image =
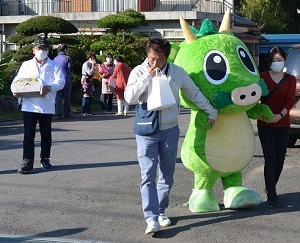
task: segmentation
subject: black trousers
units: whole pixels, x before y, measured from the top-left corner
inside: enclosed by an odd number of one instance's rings
[[[278,181],[282,171],[286,154],[289,135],[289,128],[285,127],[258,127],[258,133],[262,147],[265,161],[264,170],[265,188],[268,196],[276,194],[276,185]]]
[[[112,106],[113,94],[102,94],[102,103],[103,105],[102,110],[106,110],[110,111],[112,110]]]
[[[34,159],[34,153],[36,128],[37,122],[39,123],[39,127],[41,138],[41,150],[40,155],[41,159],[46,158],[50,158],[51,145],[52,141],[52,130],[51,126],[52,122],[52,114],[45,114],[29,112],[23,112],[24,131],[23,150],[23,161],[26,163],[32,163],[33,165]]]

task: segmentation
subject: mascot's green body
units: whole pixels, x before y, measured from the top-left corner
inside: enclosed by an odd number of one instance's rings
[[[217,179],[221,178],[224,190],[224,206],[231,209],[253,207],[259,205],[262,201],[261,197],[253,191],[243,186],[241,172],[252,160],[255,147],[255,141],[254,132],[249,117],[255,120],[259,116],[266,118],[274,116],[267,106],[257,104],[260,97],[268,93],[266,86],[259,76],[258,71],[246,46],[229,31],[229,24],[223,23],[225,21],[229,22],[229,12],[225,14],[219,33],[217,32],[212,22],[208,19],[204,20],[199,32],[191,27],[181,18],[181,24],[186,40],[178,46],[172,44],[172,50],[168,60],[184,68],[195,83],[218,111],[218,117],[212,130],[204,125],[208,118],[205,112],[199,109],[181,93],[181,101],[182,105],[191,109],[191,118],[188,130],[182,146],[181,155],[183,164],[190,170],[194,172],[194,188],[189,200],[189,207],[192,212],[204,212],[220,210],[218,203],[214,197],[213,187]]]

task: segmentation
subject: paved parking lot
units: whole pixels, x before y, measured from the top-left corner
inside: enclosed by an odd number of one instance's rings
[[[22,152],[22,121],[17,121],[0,123],[0,238],[0,242],[167,242],[299,242],[300,238],[300,188],[299,178],[300,166],[299,159],[300,145],[299,140],[296,148],[289,149],[284,170],[278,188],[279,196],[284,207],[277,209],[268,209],[264,203],[253,210],[222,210],[218,212],[199,214],[190,213],[186,205],[193,186],[193,175],[181,163],[179,150],[176,166],[175,183],[171,193],[170,208],[166,211],[173,223],[171,227],[165,228],[153,237],[143,235],[146,225],[143,219],[139,192],[140,172],[136,157],[135,139],[132,131],[133,121],[133,110],[128,117],[117,117],[112,113],[100,113],[87,117],[77,116],[72,119],[53,122],[53,143],[51,161],[54,166],[50,172],[41,168],[38,161],[40,137],[36,134],[36,157],[34,173],[29,175],[21,175],[16,173],[21,162]],[[243,171],[244,185],[254,189],[265,199],[263,179],[263,160],[260,146],[256,135],[257,145],[253,160],[250,166]],[[188,111],[184,110],[179,118],[181,131],[180,146],[189,122]],[[223,192],[219,180],[214,187],[216,197],[222,206]]]

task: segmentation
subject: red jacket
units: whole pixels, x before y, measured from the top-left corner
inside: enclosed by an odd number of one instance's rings
[[[128,80],[129,75],[131,71],[127,65],[121,62],[118,62],[116,66],[112,75],[113,78],[116,78],[116,94],[118,99],[124,98],[124,92],[126,88]]]
[[[291,74],[281,85],[265,102],[262,97],[261,103],[269,106],[271,110],[274,114],[280,114],[283,108],[287,109],[288,113],[280,120],[276,123],[268,123],[258,120],[257,123],[258,126],[262,126],[283,127],[290,127],[290,118],[289,111],[293,106],[295,101],[296,89],[296,78]],[[269,71],[260,74],[260,77],[263,78],[270,92],[276,87],[277,83],[273,81],[270,75]]]

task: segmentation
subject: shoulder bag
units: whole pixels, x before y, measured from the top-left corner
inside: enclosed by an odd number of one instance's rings
[[[273,90],[266,96],[262,97],[264,102],[265,101],[271,96],[271,95],[275,93],[275,91],[277,91],[281,85],[290,75],[291,74],[287,74],[283,76],[283,77]]]

